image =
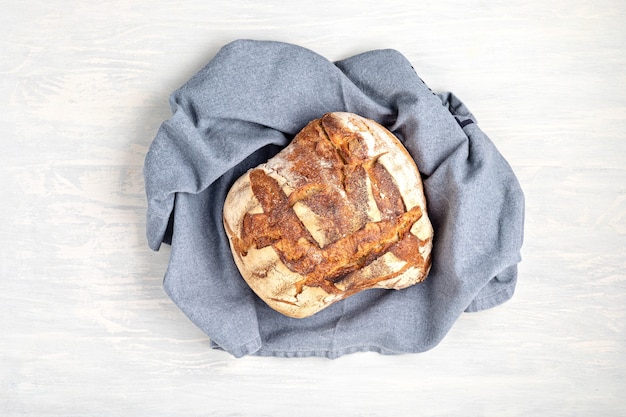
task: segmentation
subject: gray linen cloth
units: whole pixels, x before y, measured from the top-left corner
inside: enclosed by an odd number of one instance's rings
[[[163,288],[176,305],[210,338],[212,345],[238,357],[253,355],[294,357],[321,356],[332,358],[359,351],[373,351],[385,354],[415,353],[427,350],[439,343],[462,313],[491,308],[513,297],[523,235],[524,196],[512,169],[478,125],[467,107],[452,93],[434,94],[423,82],[407,59],[395,50],[373,50],[335,63],[297,45],[269,41],[237,40],[223,47],[210,62],[170,97],[172,116],[160,126],[147,154],[144,169],[147,198],[147,236],[150,248],[157,251],[163,242],[172,246]],[[403,290],[367,290],[335,304],[306,319],[292,319],[275,312],[258,299],[243,280],[234,263],[222,223],[222,206],[230,186],[241,174],[276,154],[310,121],[332,111],[349,111],[378,121],[398,136],[415,160],[423,176],[428,208],[435,232],[431,273],[425,282]]]

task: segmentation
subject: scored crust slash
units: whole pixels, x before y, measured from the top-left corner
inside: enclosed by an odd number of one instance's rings
[[[235,262],[243,278],[257,295],[276,311],[294,318],[307,317],[342,299],[370,288],[402,289],[423,281],[430,270],[433,230],[428,216],[421,178],[415,162],[397,138],[378,123],[351,113],[334,112],[310,122],[285,149],[265,163],[250,170],[234,183],[227,196],[223,212],[224,224]]]

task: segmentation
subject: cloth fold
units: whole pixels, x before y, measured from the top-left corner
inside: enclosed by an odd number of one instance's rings
[[[211,340],[212,344],[238,357],[252,354],[264,356],[323,356],[331,358],[358,351],[374,351],[386,354],[422,352],[437,345],[462,313],[490,308],[507,300],[514,294],[523,235],[524,196],[512,169],[487,136],[479,128],[475,117],[453,93],[433,94],[401,52],[389,49],[369,51],[335,63],[305,48],[283,42],[239,40],[224,46],[211,61],[170,97],[172,116],[161,125],[145,158],[144,172],[147,200],[147,240],[151,249],[158,250],[163,242],[172,246],[163,286],[170,298]],[[415,160],[423,176],[428,208],[435,232],[431,272],[425,282],[403,290],[367,290],[335,304],[307,319],[292,319],[275,312],[256,297],[240,275],[234,263],[222,222],[223,201],[231,185],[240,175],[276,154],[310,121],[332,111],[349,111],[380,122],[399,138]]]

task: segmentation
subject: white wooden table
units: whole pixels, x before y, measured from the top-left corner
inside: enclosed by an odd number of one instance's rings
[[[626,4],[618,0],[434,2],[352,0],[348,1],[102,1],[96,2],[7,0],[0,10],[0,416],[626,416],[626,47]],[[462,316],[442,343],[425,354],[395,356],[361,353],[334,359],[235,358],[209,348],[209,341],[168,299],[160,286],[168,259],[168,247],[155,254],[148,249],[144,235],[145,201],[142,170],[145,153],[160,123],[169,117],[168,95],[207,62],[223,44],[239,38],[270,39],[300,44],[334,60],[377,48],[395,48],[409,58],[420,75],[435,91],[452,90],[465,102],[515,170],[526,194],[526,234],[517,292],[512,300],[495,309]]]

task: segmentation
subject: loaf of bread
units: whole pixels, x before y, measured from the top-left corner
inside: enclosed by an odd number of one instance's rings
[[[246,173],[233,184],[226,198],[223,213],[224,224],[236,265],[246,282],[261,299],[276,311],[294,318],[307,317],[340,300],[364,290],[373,288],[402,289],[420,282],[426,278],[430,268],[433,231],[428,215],[420,174],[413,159],[395,136],[378,123],[351,113],[334,112],[312,121],[276,156]]]

